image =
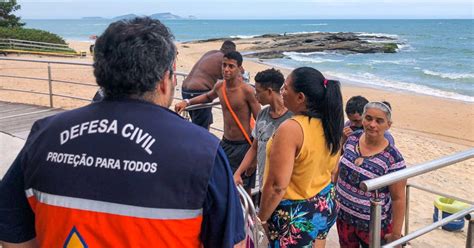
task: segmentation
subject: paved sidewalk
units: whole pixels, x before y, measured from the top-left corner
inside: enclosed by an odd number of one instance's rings
[[[2,178],[12,163],[23,146],[33,124],[36,120],[64,111],[61,109],[54,109],[41,106],[7,102],[0,101],[0,179]]]
[[[8,169],[25,143],[25,140],[18,138],[2,132],[0,132],[0,179],[1,179]]]

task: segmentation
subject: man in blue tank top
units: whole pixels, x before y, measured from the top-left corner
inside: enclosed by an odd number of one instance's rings
[[[242,210],[232,176],[231,169],[217,138],[169,110],[176,84],[174,72],[175,68],[176,49],[171,32],[160,22],[146,17],[112,23],[96,42],[94,66],[94,73],[98,84],[105,92],[105,100],[40,120],[34,124],[24,147],[0,184],[0,243],[5,241],[5,248],[17,244],[28,246],[53,247],[232,247],[245,238]]]

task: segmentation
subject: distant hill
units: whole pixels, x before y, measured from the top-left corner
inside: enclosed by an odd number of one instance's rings
[[[169,12],[164,12],[166,13],[156,13],[148,16],[153,19],[165,20],[169,20],[188,19],[198,19],[194,16],[189,16],[188,18],[184,18],[180,16],[176,15],[173,14]],[[138,15],[132,14],[126,14],[128,15],[123,15],[112,18],[112,20],[116,20],[131,19],[138,17]]]
[[[105,18],[101,17],[83,17],[80,19],[85,20],[105,20]]]
[[[168,20],[180,19],[184,19],[183,18],[177,15],[172,14],[172,13],[167,12],[165,13],[156,13],[149,16],[153,19]]]
[[[128,15],[123,15],[112,18],[112,20],[122,20],[126,19],[124,20],[132,19],[138,17],[137,15],[133,14],[126,14]]]

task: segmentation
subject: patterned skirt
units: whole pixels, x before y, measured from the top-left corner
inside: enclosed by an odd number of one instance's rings
[[[334,224],[337,216],[338,206],[335,197],[335,189],[333,184],[329,184],[315,196],[311,198],[303,200],[283,200],[272,214],[269,221],[270,241],[270,247],[311,247],[315,239],[326,239],[328,233],[330,229]]]

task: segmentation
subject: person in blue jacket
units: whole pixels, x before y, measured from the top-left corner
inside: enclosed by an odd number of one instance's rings
[[[168,109],[172,101],[176,84],[175,72],[176,48],[173,35],[160,21],[144,17],[113,22],[97,40],[95,49],[94,72],[98,85],[104,90],[105,97],[102,101],[36,121],[24,146],[0,183],[0,242],[5,247],[232,247],[245,238],[243,213],[229,164],[217,138],[205,130],[187,121]]]

